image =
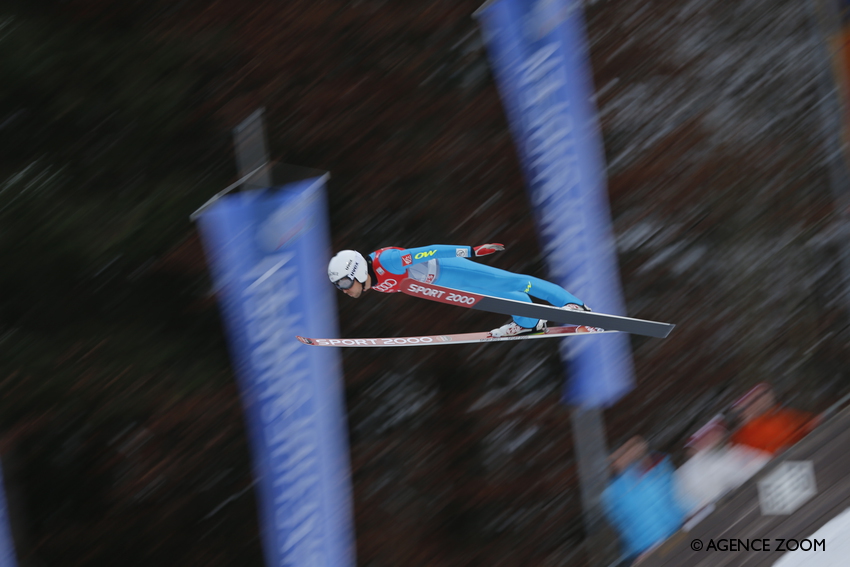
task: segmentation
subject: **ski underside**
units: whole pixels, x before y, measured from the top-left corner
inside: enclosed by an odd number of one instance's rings
[[[570,336],[607,333],[615,332],[587,326],[560,326],[549,328],[546,333],[539,333],[497,338],[491,337],[489,332],[482,332],[442,335],[432,335],[400,337],[366,338],[355,339],[351,338],[309,338],[297,336],[298,340],[305,344],[313,346],[342,347],[385,347],[442,345],[495,342],[564,337]]]

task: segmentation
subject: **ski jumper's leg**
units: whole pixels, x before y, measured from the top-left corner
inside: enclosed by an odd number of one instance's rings
[[[531,276],[510,272],[461,258],[439,259],[440,268],[439,276],[434,283],[445,287],[507,299],[528,302],[534,297],[545,301],[557,307],[561,307],[569,303],[583,304],[583,302],[556,284]],[[514,320],[518,325],[528,328],[534,327],[537,323],[536,319],[514,316]]]

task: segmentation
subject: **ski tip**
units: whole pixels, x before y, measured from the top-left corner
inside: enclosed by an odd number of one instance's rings
[[[663,336],[658,337],[660,338],[667,338],[676,326],[673,324],[669,324],[669,326],[663,334]]]
[[[300,336],[296,336],[296,339],[304,344],[309,345],[313,345],[315,344],[311,339]]]

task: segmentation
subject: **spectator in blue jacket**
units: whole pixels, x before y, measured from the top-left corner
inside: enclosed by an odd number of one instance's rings
[[[644,554],[669,537],[681,527],[684,519],[684,512],[676,496],[674,480],[674,469],[668,456],[657,454],[650,454],[645,440],[638,435],[630,439],[610,457],[614,475],[602,496],[602,503],[607,518],[620,535],[626,565],[634,564]]]

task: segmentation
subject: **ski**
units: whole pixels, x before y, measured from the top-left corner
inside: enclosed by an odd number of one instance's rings
[[[570,336],[609,333],[615,332],[587,326],[572,326],[550,327],[547,332],[506,337],[491,337],[489,332],[482,332],[446,335],[433,335],[401,337],[363,338],[358,339],[326,338],[310,338],[295,336],[299,341],[309,346],[343,347],[390,347],[442,345],[495,342],[566,337]]]
[[[447,304],[507,315],[541,319],[558,323],[601,328],[610,331],[617,331],[665,339],[676,325],[671,324],[593,312],[571,311],[548,305],[505,299],[442,287],[406,278],[400,283],[400,290],[405,294]]]

